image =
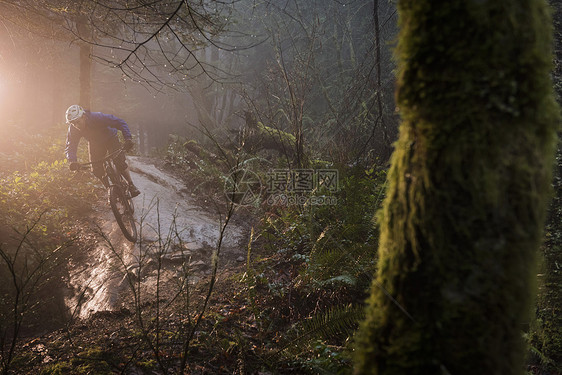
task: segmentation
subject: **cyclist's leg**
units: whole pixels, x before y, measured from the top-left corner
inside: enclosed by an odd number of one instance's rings
[[[99,160],[103,159],[106,155],[107,151],[106,145],[102,142],[88,142],[90,161]],[[104,171],[102,162],[96,162],[92,164],[92,173],[98,178],[99,178],[105,187],[109,187],[109,183],[106,176]]]
[[[121,153],[114,158],[114,162],[117,169],[126,180],[130,187],[130,191],[132,198],[140,194],[140,192],[133,182],[129,170],[128,165],[126,161],[125,153]],[[119,148],[120,144],[117,137],[112,138],[112,147]]]
[[[124,169],[120,169],[119,171],[123,177],[124,177],[127,182],[129,186],[129,190],[131,197],[135,197],[139,195],[141,193],[138,189],[134,184],[131,177],[128,167]]]

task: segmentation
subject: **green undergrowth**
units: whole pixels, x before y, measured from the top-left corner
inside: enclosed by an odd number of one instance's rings
[[[350,288],[357,292],[363,292],[370,283],[376,257],[376,247],[378,240],[378,230],[374,217],[384,195],[384,173],[378,173],[373,170],[352,171],[340,177],[339,190],[332,196],[336,199],[325,205],[291,206],[269,213],[265,220],[263,237],[267,239],[267,245],[272,251],[288,255],[290,259],[303,264],[303,269],[300,273],[297,282],[305,288],[316,289],[323,287],[334,289],[341,288]]]
[[[363,303],[374,272],[378,239],[378,231],[374,216],[383,198],[385,173],[362,169],[348,170],[341,169],[339,179],[339,190],[333,194],[332,204],[279,207],[273,207],[264,215],[262,231],[256,234],[256,257],[252,262],[252,251],[247,252],[250,266],[243,277],[250,301],[262,326],[285,332],[278,337],[276,361],[288,363],[302,373],[344,373],[350,369],[349,346],[358,322],[363,316]]]
[[[168,166],[177,174],[183,177],[189,185],[190,189],[193,194],[216,194],[222,185],[222,178],[229,170],[228,164],[231,160],[231,156],[209,151],[209,147],[205,147],[198,142],[194,140],[175,135],[170,135],[170,140],[162,155]]]
[[[61,239],[66,230],[65,226],[77,215],[82,215],[89,209],[90,203],[96,198],[99,193],[94,180],[88,173],[75,174],[68,171],[68,166],[64,158],[64,133],[52,130],[52,134],[31,134],[17,142],[17,146],[6,150],[1,156],[4,163],[0,169],[0,224],[6,228],[25,228],[31,221],[38,220],[37,227],[42,235],[56,241]],[[86,153],[82,148],[81,153]]]
[[[541,248],[540,259],[540,265],[538,271],[538,292],[534,319],[531,323],[527,337],[530,349],[529,363],[531,368],[535,369],[538,373],[543,372],[562,373],[562,266],[562,208],[562,150],[559,145],[556,157],[556,167],[553,182],[555,192],[549,208],[549,214],[544,233],[544,242]]]
[[[247,243],[245,262],[236,262],[236,267],[221,271],[207,309],[191,340],[187,352],[182,344],[194,325],[194,320],[205,296],[208,277],[189,287],[181,297],[169,302],[162,294],[160,304],[147,302],[141,306],[146,326],[141,329],[133,311],[97,314],[85,326],[77,325],[22,346],[13,363],[22,374],[87,374],[134,373],[141,374],[162,373],[163,368],[170,374],[177,373],[183,354],[187,359],[186,373],[232,374],[237,373],[306,374],[349,374],[352,370],[352,346],[357,325],[365,316],[363,303],[375,272],[379,231],[376,213],[384,199],[386,175],[385,171],[374,168],[334,167],[324,162],[318,162],[318,167],[338,170],[338,189],[334,191],[318,189],[305,193],[305,204],[268,204],[267,196],[260,196],[258,205],[239,208],[238,213],[252,214],[253,229]],[[192,186],[203,190],[201,183],[221,185],[216,190],[220,192],[227,169],[222,158],[193,142],[178,138],[168,152],[167,162],[174,171],[189,169],[184,173],[198,177]],[[48,189],[61,189],[68,175],[63,164],[55,160],[42,167],[56,177],[49,182],[32,180]],[[266,164],[249,158],[246,164],[265,181],[269,171]],[[77,197],[87,193],[90,182],[86,180],[75,184]],[[21,181],[30,182],[36,167],[29,167],[24,173],[18,172]],[[532,348],[542,361],[550,361],[538,344]],[[15,184],[16,173],[5,174]],[[59,196],[52,192],[49,196],[55,203]],[[334,199],[318,201],[312,197],[329,197]],[[74,209],[65,206],[67,215]],[[62,215],[59,221],[64,223],[66,216]],[[535,342],[544,338],[535,336]]]
[[[202,182],[193,183],[193,192],[197,192],[206,183],[222,188],[233,164],[240,170],[247,170],[262,183],[259,197],[250,205],[239,207],[238,213],[251,213],[255,227],[248,249],[246,269],[239,277],[232,279],[234,297],[228,299],[230,305],[236,305],[237,314],[228,313],[228,320],[217,313],[217,336],[225,335],[219,330],[236,331],[242,338],[208,338],[211,346],[224,346],[224,351],[237,352],[241,347],[250,346],[249,356],[259,355],[262,368],[274,368],[281,373],[335,373],[349,371],[351,364],[348,347],[354,332],[363,315],[363,303],[375,269],[378,230],[375,215],[383,200],[386,176],[385,171],[375,166],[371,168],[335,166],[327,162],[317,161],[308,169],[313,174],[320,170],[337,171],[337,189],[334,184],[327,188],[319,184],[306,191],[271,191],[272,174],[276,171],[293,171],[278,160],[267,161],[253,155],[244,155],[218,148],[212,152],[195,142],[175,136],[166,151],[166,160],[175,171],[188,171],[190,178]],[[248,343],[243,342],[249,326],[253,331]],[[236,329],[232,327],[237,319],[241,319]]]
[[[63,128],[44,129],[40,132],[22,127],[16,129],[6,126],[0,132],[0,217],[0,369],[4,374],[17,363],[17,352],[13,349],[21,336],[29,335],[62,324],[65,315],[62,288],[66,265],[74,239],[80,234],[76,224],[91,208],[91,203],[97,201],[99,190],[88,174],[76,174],[69,171],[63,155],[65,135]]]

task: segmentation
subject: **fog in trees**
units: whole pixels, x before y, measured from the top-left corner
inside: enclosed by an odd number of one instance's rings
[[[396,30],[396,10],[392,4],[381,1],[376,10],[372,1],[328,2],[320,1],[310,2],[292,1],[282,5],[275,2],[233,1],[199,8],[175,7],[176,3],[157,2],[151,5],[136,7],[122,3],[49,1],[45,2],[2,3],[2,20],[6,31],[1,37],[3,56],[1,63],[3,98],[3,116],[9,121],[22,121],[22,116],[28,116],[26,123],[38,127],[51,126],[61,121],[65,108],[79,101],[88,80],[79,77],[90,77],[88,106],[91,110],[116,114],[126,119],[139,135],[144,153],[166,144],[168,132],[198,138],[196,127],[206,127],[227,138],[232,136],[234,130],[246,125],[245,113],[250,112],[260,122],[271,128],[296,135],[295,153],[302,159],[305,144],[315,144],[333,153],[333,157],[350,163],[366,156],[388,158],[391,143],[396,133],[393,97],[394,83],[391,50]],[[87,45],[91,63],[90,72],[81,71],[80,58]],[[342,137],[353,141],[346,144],[338,143]]]

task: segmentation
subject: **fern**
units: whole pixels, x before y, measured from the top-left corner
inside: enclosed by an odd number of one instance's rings
[[[334,306],[325,311],[318,313],[303,321],[296,323],[292,330],[296,332],[296,337],[284,346],[281,350],[285,350],[290,347],[299,344],[312,342],[318,339],[328,339],[344,335],[348,337],[353,335],[359,323],[364,317],[364,306],[350,304],[346,305]]]
[[[311,277],[312,286],[348,285],[357,291],[362,290],[370,283],[374,269],[374,264],[376,256],[373,246],[355,243],[347,246],[337,244],[333,241],[327,244],[325,249],[315,249],[311,254],[307,274]]]
[[[548,365],[555,365],[554,361],[549,358],[543,354],[541,350],[532,345],[529,345],[529,349],[531,354],[537,357],[540,361],[540,363]]]

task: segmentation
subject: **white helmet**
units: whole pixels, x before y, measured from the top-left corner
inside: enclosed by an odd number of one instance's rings
[[[83,115],[85,111],[84,110],[81,106],[77,105],[72,105],[67,109],[66,114],[66,123],[69,123],[78,119]]]

